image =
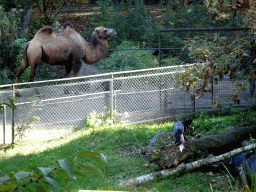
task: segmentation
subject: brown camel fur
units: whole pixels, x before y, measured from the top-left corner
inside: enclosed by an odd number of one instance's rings
[[[77,77],[83,61],[88,64],[93,64],[105,57],[109,47],[108,42],[109,37],[116,34],[116,31],[113,29],[104,28],[103,26],[97,27],[93,33],[92,32],[91,42],[87,42],[79,33],[75,31],[72,24],[66,23],[63,27],[63,33],[56,33],[52,27],[48,26],[43,28],[38,31],[33,39],[27,43],[24,49],[23,55],[23,59],[18,72],[16,75],[16,82],[18,83],[21,76],[25,69],[30,65],[30,73],[28,81],[34,81],[34,77],[36,68],[40,65],[41,61],[43,61],[51,65],[65,65],[66,73],[66,78],[70,77],[71,72],[72,68],[74,77]]]

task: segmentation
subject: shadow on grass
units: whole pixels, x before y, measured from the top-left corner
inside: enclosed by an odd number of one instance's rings
[[[57,139],[53,139],[49,141],[37,142],[28,142],[20,143],[12,149],[7,150],[7,152],[0,152],[2,158],[0,161],[0,176],[2,177],[11,172],[35,170],[39,167],[50,167],[54,165],[57,160],[70,158],[74,159],[79,152],[86,150],[98,151],[106,156],[107,162],[104,171],[105,179],[102,180],[90,174],[88,178],[77,176],[77,181],[72,180],[68,181],[60,176],[55,177],[58,182],[60,187],[60,191],[75,191],[88,189],[96,190],[146,191],[155,188],[160,191],[182,191],[190,190],[209,191],[209,183],[212,179],[212,176],[205,173],[198,172],[192,173],[188,173],[180,177],[170,177],[160,180],[155,180],[152,182],[143,184],[139,186],[135,186],[119,187],[118,184],[121,180],[125,180],[150,173],[159,170],[155,165],[148,165],[148,158],[137,153],[132,150],[141,146],[147,146],[154,135],[161,131],[172,131],[172,127],[173,123],[167,122],[162,124],[140,125],[126,125],[102,128],[94,130],[80,130]],[[83,158],[75,163],[81,163],[89,159]]]

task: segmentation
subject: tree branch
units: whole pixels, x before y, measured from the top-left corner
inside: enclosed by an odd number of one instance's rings
[[[162,147],[150,151],[152,155],[149,160],[150,163],[154,163],[163,169],[168,169],[172,167],[175,167],[183,162],[189,158],[195,156],[200,156],[200,153],[219,155],[240,147],[241,147],[241,142],[248,139],[252,136],[252,137],[256,136],[256,125],[240,128],[230,130],[223,134],[214,135],[198,139],[190,140],[184,143],[185,148],[181,153],[177,145],[166,145]]]
[[[125,181],[121,181],[119,184],[120,186],[131,185],[137,185],[141,184],[145,182],[151,181],[157,178],[163,178],[169,176],[177,176],[182,174],[188,171],[192,171],[203,166],[207,165],[211,165],[217,162],[225,160],[237,155],[255,148],[256,144],[252,144],[252,145],[247,146],[236,149],[226,153],[218,156],[210,157],[196,161],[189,163],[185,164],[183,163],[173,169],[168,169],[153,173],[152,173],[134,178]]]

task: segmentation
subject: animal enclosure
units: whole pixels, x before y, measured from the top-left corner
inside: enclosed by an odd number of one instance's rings
[[[195,111],[208,110],[212,109],[213,104],[220,104],[223,109],[228,106],[243,108],[247,107],[255,103],[255,95],[250,95],[250,86],[247,79],[241,79],[236,82],[232,82],[227,75],[220,81],[216,82],[210,82],[206,88],[210,91],[201,95],[197,95],[193,101],[190,96],[183,87],[177,87],[175,83],[178,81],[175,75],[187,69],[194,64],[180,65],[182,62],[189,63],[195,63],[188,54],[188,50],[183,49],[183,40],[197,36],[208,37],[209,42],[214,34],[218,33],[231,39],[246,35],[249,31],[245,29],[219,29],[163,29],[159,30],[159,39],[158,46],[149,49],[159,50],[159,65],[164,67],[109,73],[72,78],[5,85],[0,85],[0,101],[4,102],[17,91],[21,94],[16,103],[17,108],[13,113],[10,108],[6,107],[4,116],[0,116],[0,142],[10,141],[12,134],[16,134],[18,130],[29,127],[33,130],[39,131],[37,134],[40,138],[44,136],[48,139],[52,134],[61,133],[66,130],[71,130],[77,128],[85,127],[85,121],[89,114],[93,112],[98,113],[104,113],[109,111],[111,119],[128,124],[154,122],[168,119],[179,120],[182,115]],[[237,91],[240,92],[240,102],[238,105],[231,100],[230,94]],[[240,83],[244,84],[245,90],[237,90],[234,83]],[[15,133],[11,132],[13,124],[15,127]],[[36,135],[32,134],[31,138],[36,139]]]

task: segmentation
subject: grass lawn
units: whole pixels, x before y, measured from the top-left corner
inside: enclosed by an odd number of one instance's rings
[[[218,172],[210,169],[197,171],[191,173],[187,173],[179,177],[170,177],[137,186],[120,187],[118,184],[121,180],[125,180],[160,170],[153,164],[148,164],[148,160],[146,156],[140,155],[140,146],[147,146],[154,135],[161,131],[172,131],[173,122],[165,122],[158,124],[136,125],[118,125],[111,127],[104,127],[95,129],[79,130],[67,135],[63,137],[41,142],[29,141],[17,143],[13,149],[9,149],[5,152],[0,150],[0,178],[9,173],[13,172],[37,170],[37,167],[52,167],[56,162],[56,160],[71,158],[72,159],[80,152],[86,150],[98,151],[106,156],[107,162],[103,171],[106,178],[102,179],[91,174],[88,178],[77,176],[77,180],[67,180],[58,175],[53,175],[59,184],[59,191],[77,192],[79,190],[107,190],[140,191],[146,191],[155,188],[160,192],[169,191],[233,191],[235,184],[230,185],[227,172],[223,170]],[[195,133],[190,134],[200,134],[202,137],[218,133],[222,133],[229,129],[236,127],[251,125],[256,123],[256,112],[250,108],[250,110],[238,111],[232,110],[232,112],[223,114],[201,112],[200,114],[194,115],[194,121]],[[86,158],[82,158],[76,162],[80,163],[91,160]]]

